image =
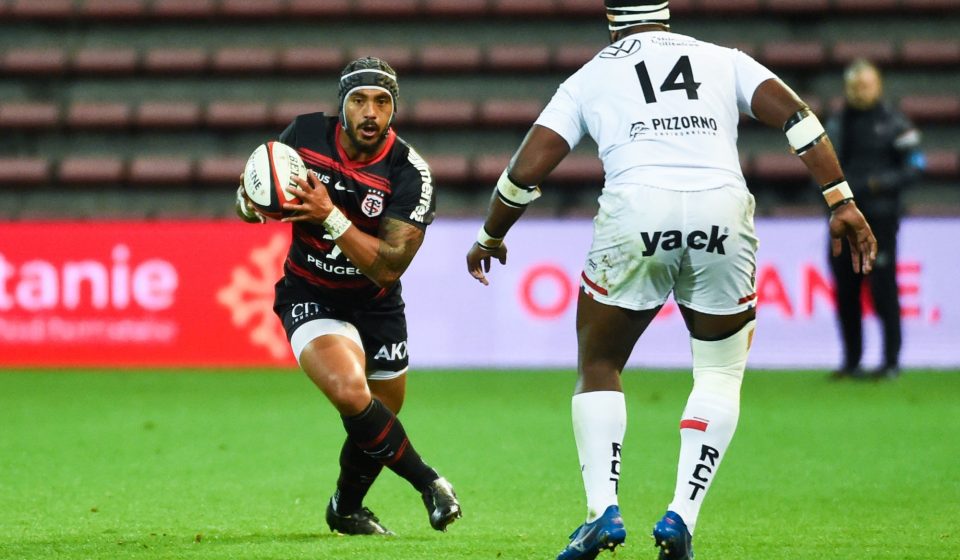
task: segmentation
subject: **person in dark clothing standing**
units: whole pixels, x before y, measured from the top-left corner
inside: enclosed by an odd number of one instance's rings
[[[883,363],[878,370],[867,373],[860,369],[862,354],[862,319],[861,292],[864,276],[853,271],[849,265],[850,257],[846,245],[840,255],[830,257],[831,268],[836,282],[836,299],[844,351],[844,361],[833,377],[893,378],[899,376],[899,356],[902,340],[896,271],[897,267],[897,234],[902,211],[901,192],[918,179],[923,167],[923,157],[919,149],[920,134],[903,114],[882,100],[882,80],[879,70],[870,62],[862,59],[853,62],[846,70],[844,76],[846,101],[843,109],[828,120],[826,129],[835,146],[838,157],[860,208],[872,227],[878,243],[878,254],[873,272],[867,277],[876,312],[883,326]]]

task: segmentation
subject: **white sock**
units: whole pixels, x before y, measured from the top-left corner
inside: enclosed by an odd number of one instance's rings
[[[734,335],[719,341],[691,340],[694,359],[694,384],[680,423],[680,449],[674,499],[667,508],[681,516],[691,534],[694,532],[700,508],[735,432],[739,416],[740,402],[740,387],[755,323],[751,321]]]
[[[572,403],[572,415],[574,432],[587,502],[587,523],[596,520],[609,506],[618,504],[617,493],[620,475],[621,455],[620,451],[626,428],[626,407],[623,393],[618,391],[597,391],[573,395]]]

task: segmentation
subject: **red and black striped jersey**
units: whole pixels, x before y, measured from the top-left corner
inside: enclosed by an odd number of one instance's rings
[[[298,116],[279,137],[279,141],[294,148],[302,158],[309,171],[315,174],[326,188],[333,203],[348,217],[355,227],[372,236],[378,236],[381,221],[386,218],[401,220],[424,230],[433,221],[436,207],[434,187],[430,168],[423,158],[391,129],[381,151],[373,160],[359,163],[349,159],[337,140],[340,129],[339,118],[317,113]],[[388,295],[350,262],[320,224],[298,222],[293,225],[293,237],[284,268],[285,275],[310,284],[321,296],[332,304],[355,305],[382,298]],[[399,281],[391,291],[399,293]]]

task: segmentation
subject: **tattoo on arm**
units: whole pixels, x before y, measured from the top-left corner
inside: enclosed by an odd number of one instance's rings
[[[385,275],[394,279],[398,279],[409,265],[422,244],[424,237],[424,230],[398,219],[385,218],[381,223],[379,234],[379,244],[376,258],[372,264],[372,268],[375,276]]]

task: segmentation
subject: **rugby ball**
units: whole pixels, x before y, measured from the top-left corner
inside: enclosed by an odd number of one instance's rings
[[[299,188],[292,178],[307,179],[307,169],[301,158],[294,149],[280,142],[271,141],[257,147],[248,159],[244,171],[244,189],[251,202],[262,215],[278,220],[288,213],[281,208],[283,203],[296,201],[297,197],[287,192],[286,187]]]

